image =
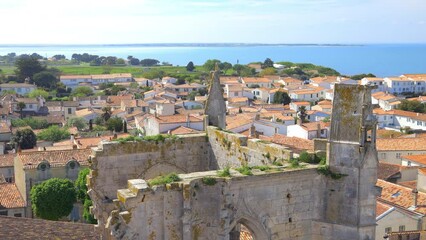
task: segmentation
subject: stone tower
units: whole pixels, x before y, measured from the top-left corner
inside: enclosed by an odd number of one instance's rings
[[[336,181],[330,180],[326,182],[325,209],[324,221],[327,223],[343,225],[346,227],[334,227],[329,229],[337,239],[348,239],[371,240],[375,238],[375,211],[376,197],[379,192],[375,187],[377,179],[377,167],[378,161],[375,143],[376,139],[376,120],[372,113],[371,98],[371,86],[335,84],[331,131],[328,143],[327,159],[331,172],[338,172],[345,175],[343,178]],[[368,131],[371,131],[371,137],[366,136]]]
[[[226,105],[223,97],[223,93],[222,88],[220,85],[220,71],[216,63],[216,69],[212,73],[212,81],[209,89],[209,93],[207,101],[205,110],[205,114],[208,115],[208,125],[212,125],[224,129],[226,128],[226,123],[225,119],[226,115]]]

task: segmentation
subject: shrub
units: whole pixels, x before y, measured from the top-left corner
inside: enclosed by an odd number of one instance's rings
[[[331,170],[328,165],[318,166],[317,171],[318,173],[323,175],[327,177],[331,177],[333,179],[339,179],[345,176],[347,176],[346,174],[336,173],[331,171]]]
[[[259,169],[261,171],[266,171],[272,169],[270,167],[265,165],[260,165],[262,166],[255,166],[251,168],[254,169]]]
[[[300,166],[299,159],[295,158],[290,160],[290,165],[292,168],[296,168]]]
[[[57,142],[61,140],[66,139],[70,137],[70,133],[68,130],[68,129],[61,128],[55,125],[53,125],[48,128],[41,131],[37,136],[37,138],[41,140]]]
[[[230,171],[230,167],[228,166],[227,166],[221,170],[218,171],[218,176],[223,177],[230,177],[231,175]]]
[[[174,182],[180,181],[182,179],[175,173],[170,173],[170,174],[163,176],[159,176],[155,178],[148,180],[149,187],[150,186],[163,185],[168,184]]]
[[[211,177],[203,177],[202,180],[203,184],[211,186],[216,184],[217,182],[215,178]]]
[[[299,159],[301,162],[310,163],[312,162],[312,158],[310,154],[305,151],[304,151],[300,153],[299,158]]]
[[[249,166],[245,165],[241,167],[236,169],[237,171],[244,175],[252,175],[251,168]]]

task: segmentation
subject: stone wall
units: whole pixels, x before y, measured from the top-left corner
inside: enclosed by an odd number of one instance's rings
[[[220,130],[217,128],[211,126],[207,128],[207,134],[209,139],[211,150],[210,154],[211,162],[210,169],[220,169],[227,166],[234,167],[241,167],[242,165],[255,166],[271,164],[275,161],[281,162],[288,160],[292,157],[292,152],[286,147],[269,142],[258,140],[260,139],[250,139],[243,135]]]
[[[144,180],[130,180],[128,189],[118,190],[119,210],[114,213],[109,225],[115,236],[120,239],[208,239],[221,240],[230,239],[230,234],[237,224],[243,224],[252,231],[255,239],[311,239],[311,227],[312,219],[321,219],[322,199],[318,197],[322,193],[324,184],[323,176],[318,174],[313,166],[295,170],[278,170],[274,172],[257,172],[252,176],[244,176],[235,172],[233,178],[217,178],[215,171],[192,174],[181,174],[182,181],[162,186],[149,187]],[[213,185],[205,185],[202,180],[206,176],[215,177],[218,182]]]
[[[255,239],[298,239],[321,240],[344,239],[371,240],[375,239],[375,202],[378,191],[375,187],[377,176],[377,152],[375,146],[375,120],[372,114],[370,89],[365,86],[336,84],[330,140],[319,142],[318,150],[326,151],[328,166],[322,166],[305,164],[296,168],[287,161],[293,156],[290,150],[282,146],[224,131],[212,126],[207,128],[207,138],[204,134],[184,137],[175,140],[169,139],[164,142],[148,142],[102,143],[93,153],[92,173],[89,177],[89,192],[94,204],[94,213],[98,220],[98,228],[105,239],[185,239],[215,239],[231,240],[238,239],[240,224],[251,230]],[[145,180],[172,171],[180,173],[181,181],[160,186],[149,186]],[[246,165],[251,166],[267,165],[272,169],[265,171],[253,170],[253,176],[244,176],[233,169]],[[219,177],[217,170],[232,167],[230,177]],[[208,185],[203,182],[208,177],[213,177],[218,182]],[[373,131],[369,140],[366,136],[369,130]],[[277,161],[283,163],[282,167],[274,166]]]
[[[147,179],[172,172],[181,173],[204,171],[209,169],[209,145],[204,134],[187,137],[182,137],[178,139],[167,139],[163,142],[147,141],[118,143],[120,142],[102,142],[98,147],[93,149],[91,173],[88,177],[89,189],[89,194],[94,203],[93,212],[98,219],[100,228],[102,228],[114,206],[112,200],[116,198],[118,189],[126,187],[128,179],[141,178]]]

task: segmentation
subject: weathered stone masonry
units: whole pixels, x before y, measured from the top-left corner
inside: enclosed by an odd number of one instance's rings
[[[371,114],[370,91],[366,86],[336,85],[331,131],[331,136],[327,144],[327,152],[330,171],[345,174],[341,179],[333,179],[317,172],[317,165],[307,165],[301,168],[291,168],[287,161],[293,154],[284,147],[235,134],[225,132],[213,127],[207,128],[207,135],[189,136],[176,140],[168,139],[164,142],[148,142],[104,143],[94,150],[92,160],[92,172],[89,178],[89,193],[94,203],[94,212],[99,221],[98,230],[104,239],[213,239],[238,240],[239,224],[245,225],[253,234],[255,239],[310,239],[315,240],[348,239],[371,240],[375,235],[375,197],[378,192],[375,188],[377,163],[377,154],[375,148],[375,121]],[[217,170],[227,166],[238,167],[243,165],[255,166],[268,165],[274,169],[267,171],[253,170],[253,176],[245,176],[231,169],[231,177],[217,177]],[[181,181],[161,186],[148,186],[145,180],[172,171],[179,173]],[[212,176],[217,182],[207,186],[202,180]],[[369,130],[373,130],[372,138],[368,140],[365,133]],[[284,163],[283,167],[271,166],[276,161]]]

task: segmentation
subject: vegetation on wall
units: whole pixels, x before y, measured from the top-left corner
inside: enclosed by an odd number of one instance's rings
[[[78,201],[80,201],[83,205],[83,217],[87,223],[88,223],[94,224],[98,222],[96,220],[90,212],[90,207],[92,206],[92,202],[87,192],[88,191],[86,183],[87,179],[87,175],[90,173],[90,169],[86,168],[82,170],[79,173],[77,180],[75,182],[76,196]]]

